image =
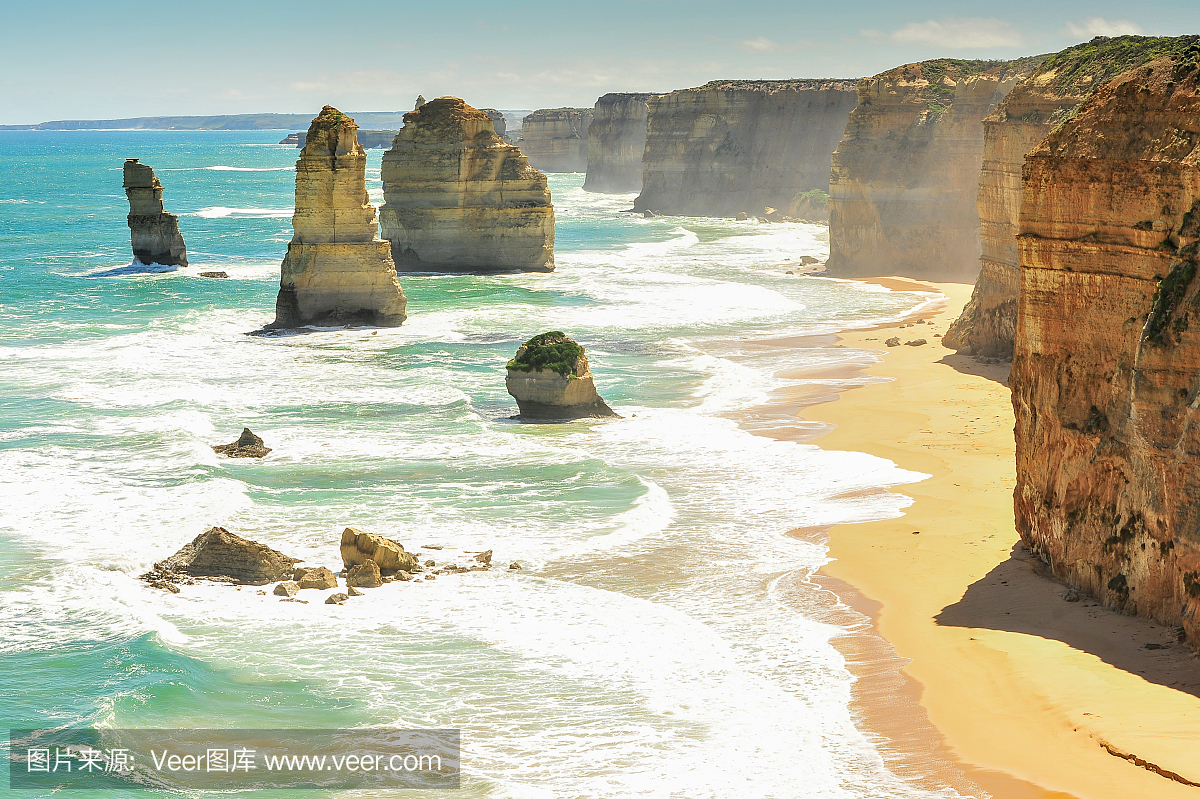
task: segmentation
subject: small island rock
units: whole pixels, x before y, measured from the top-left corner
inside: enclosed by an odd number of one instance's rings
[[[260,543],[248,540],[219,527],[215,527],[200,535],[169,558],[155,564],[155,570],[160,573],[184,574],[195,577],[225,578],[239,584],[262,585],[288,579],[292,574],[293,566],[299,559],[289,557]]]
[[[517,401],[520,411],[520,418],[530,420],[565,420],[589,417],[610,417],[616,415],[596,391],[584,348],[558,331],[553,331],[534,337],[521,346],[514,357],[507,365],[506,388]]]
[[[248,428],[244,428],[238,439],[230,444],[213,446],[214,452],[236,458],[244,458],[248,457],[259,458],[265,457],[272,449],[265,447],[262,439],[256,435]]]

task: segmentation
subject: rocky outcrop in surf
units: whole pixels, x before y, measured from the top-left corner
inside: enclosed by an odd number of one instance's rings
[[[523,118],[520,138],[517,143],[533,167],[544,172],[585,172],[588,164],[588,132],[593,119],[592,109],[580,108],[538,109]]]
[[[179,229],[177,216],[164,211],[162,198],[163,188],[151,167],[140,163],[138,159],[126,159],[123,169],[123,184],[130,208],[127,220],[131,233],[131,243],[135,259],[143,264],[154,264],[188,266],[185,243]]]
[[[405,115],[405,125],[382,160],[385,203],[380,210],[381,235],[391,243],[393,257],[398,269],[412,271],[552,271],[554,267],[554,213],[546,176],[531,166],[518,147],[499,139],[488,116],[458,98],[442,96]]]
[[[1009,61],[967,61],[939,59],[901,66],[859,82],[858,106],[850,116],[842,139],[833,155],[830,185],[830,256],[827,268],[832,276],[902,275],[936,280],[973,279],[979,271],[980,225],[975,203],[983,157],[983,121],[1019,80],[1032,71],[1042,58],[1038,57]]]
[[[249,428],[244,428],[238,439],[230,444],[213,446],[212,449],[218,454],[223,454],[233,458],[261,458],[266,456],[272,449],[265,446],[263,440],[252,432]]]
[[[555,331],[536,336],[523,344],[507,365],[506,388],[517,401],[521,418],[528,420],[564,420],[587,417],[617,416],[596,391],[586,355],[583,348],[560,332]]]
[[[390,539],[347,526],[343,532],[340,544],[340,553],[346,568],[351,569],[368,561],[374,562],[382,573],[411,572],[418,568],[417,558],[405,550],[401,544]]]
[[[1200,281],[1195,280],[1200,255],[1200,45],[1192,44],[1177,56],[1161,58],[1126,72],[1103,87],[1027,156],[1018,239],[1021,285],[1011,381],[1016,422],[1016,526],[1022,538],[1059,578],[1120,611],[1183,627],[1192,642],[1200,641],[1200,476],[1195,467],[1200,448],[1200,328]]]
[[[700,216],[734,216],[741,212],[753,217],[762,216],[765,208],[786,209],[799,194],[816,189],[828,191],[830,159],[857,99],[854,80],[789,80],[785,81],[715,81],[698,88],[682,90],[650,98],[641,192],[634,204],[634,210]]]
[[[199,536],[168,558],[155,564],[154,570],[144,577],[151,581],[178,582],[181,577],[199,577],[249,585],[262,585],[292,578],[294,564],[300,560],[289,557],[265,545],[245,539],[220,527],[214,527]]]
[[[389,244],[378,237],[375,209],[369,201],[365,185],[366,154],[357,141],[355,121],[327,105],[310,126],[296,168],[296,206],[293,221],[294,235],[282,265],[275,321],[266,329],[287,329],[305,326],[365,325],[398,326],[405,320],[406,298],[398,282]]]
[[[981,270],[970,301],[946,333],[942,344],[974,356],[1012,358],[1020,282],[1017,252],[1017,235],[1022,196],[1022,172],[1026,154],[1039,144],[1053,128],[1071,116],[1079,104],[1121,73],[1158,57],[1180,53],[1200,37],[1160,38],[1133,36],[1101,37],[1054,54],[1014,87],[996,109],[984,119],[984,149],[977,201],[982,247]]]
[[[599,98],[594,106],[592,122],[588,129],[586,175],[583,188],[588,191],[607,193],[621,193],[639,191],[642,185],[643,170],[642,161],[645,149],[649,109],[648,101],[658,95],[650,93],[610,93]]]

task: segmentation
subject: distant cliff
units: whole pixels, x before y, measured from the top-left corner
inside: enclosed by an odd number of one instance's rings
[[[975,355],[1011,359],[1017,315],[1019,280],[1016,237],[1022,198],[1021,172],[1027,155],[1056,126],[1072,115],[1076,106],[1119,74],[1161,56],[1181,52],[1200,37],[1157,38],[1127,36],[1112,38],[1101,37],[1054,54],[1017,85],[984,121],[984,153],[977,200],[982,242],[981,270],[971,300],[944,337],[944,345]]]
[[[1200,427],[1200,281],[1195,280],[1200,219],[1200,45],[1191,45],[1180,56],[1163,58],[1121,74],[1084,103],[1072,119],[1047,137],[1026,159],[1018,243],[1022,285],[1011,380],[1016,421],[1016,525],[1024,541],[1064,580],[1116,609],[1184,627],[1193,644],[1200,640]]]
[[[359,145],[365,149],[384,148],[389,148],[398,130],[358,130],[357,135]],[[307,138],[307,132],[291,133],[278,143],[283,144],[290,144],[302,149],[305,145]]]
[[[593,119],[592,109],[584,108],[538,109],[523,118],[520,138],[517,143],[533,167],[544,172],[585,172],[587,168],[588,131]]]
[[[587,145],[587,173],[583,188],[589,191],[611,193],[637,192],[642,188],[643,158],[646,141],[649,106],[647,101],[659,95],[644,93],[611,93],[598,98],[593,111],[593,120],[588,130]]]
[[[306,129],[310,121],[307,114],[265,114],[145,117],[99,120],[60,120],[28,125],[0,125],[0,130],[108,130],[131,129],[162,130],[269,130]],[[359,112],[352,115],[365,125],[380,129],[395,128],[402,125],[403,112]]]
[[[968,61],[940,59],[901,66],[862,81],[858,87],[859,106],[852,113],[833,158],[830,185],[830,253],[827,270],[838,276],[903,275],[933,279],[973,279],[979,270],[980,226],[975,204],[983,153],[983,118],[994,109],[1014,85],[1040,63],[1040,57],[1008,61]]]
[[[830,157],[857,102],[854,80],[790,80],[782,81],[715,81],[700,87],[650,98],[641,194],[635,202],[635,209],[676,214],[706,216],[763,215],[765,207],[788,208],[797,195],[815,189],[828,190]]]

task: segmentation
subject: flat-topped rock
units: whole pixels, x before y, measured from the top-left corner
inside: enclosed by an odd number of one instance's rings
[[[245,539],[220,527],[214,527],[199,536],[168,558],[155,564],[154,571],[163,574],[176,574],[194,577],[221,578],[246,585],[261,585],[291,579],[294,565],[299,559],[289,557],[265,545]]]
[[[552,271],[554,267],[554,212],[545,175],[531,167],[519,148],[499,138],[488,115],[455,97],[440,97],[405,115],[405,123],[382,162],[385,203],[380,210],[381,235],[391,243],[393,260],[401,271]]]
[[[375,209],[369,201],[365,184],[366,154],[357,139],[357,124],[332,106],[325,106],[308,130],[296,168],[296,209],[293,218],[294,235],[282,265],[276,320],[266,329],[286,329],[307,326],[371,325],[398,326],[405,320],[406,298],[398,282],[389,244],[378,237]]]
[[[178,216],[165,212],[162,199],[163,188],[151,167],[140,163],[138,159],[126,159],[123,170],[123,184],[130,206],[127,221],[131,231],[131,244],[135,259],[143,264],[154,264],[188,266],[186,247],[178,226]]]
[[[586,172],[588,165],[588,132],[593,119],[592,109],[584,108],[538,109],[522,119],[521,138],[517,141],[532,166],[544,172]]]
[[[643,156],[645,149],[649,109],[648,101],[659,95],[648,93],[610,93],[599,98],[594,107],[592,120],[587,132],[587,172],[583,188],[588,191],[611,193],[637,192],[642,188]]]
[[[560,332],[554,331],[533,337],[519,348],[514,358],[507,363],[506,389],[517,401],[522,419],[550,421],[592,417],[617,416],[596,391],[586,355],[583,348]]]

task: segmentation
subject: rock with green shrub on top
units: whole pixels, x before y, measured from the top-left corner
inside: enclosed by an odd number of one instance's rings
[[[596,391],[584,348],[559,331],[551,331],[531,338],[519,348],[514,358],[508,362],[506,384],[508,391],[517,401],[520,411],[518,418],[529,421],[557,421],[591,417],[611,417],[616,415]]]

